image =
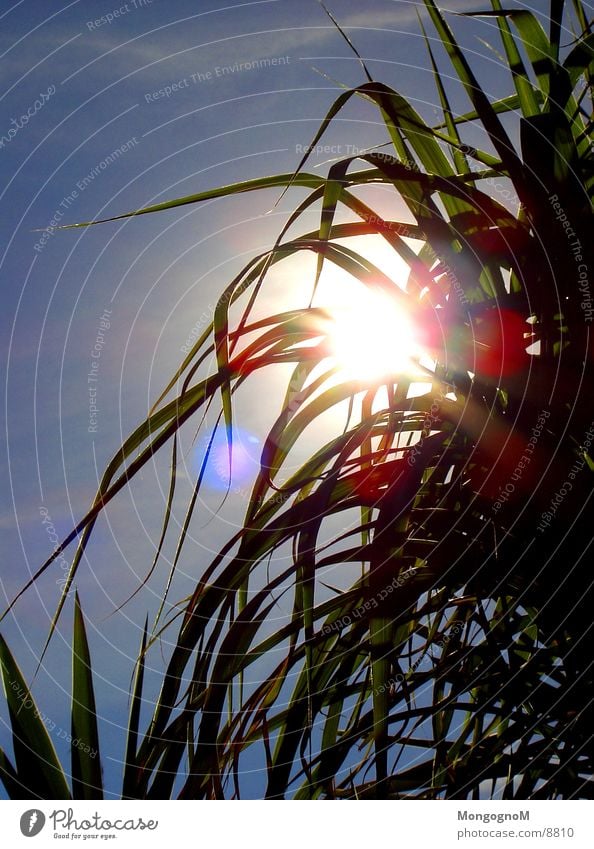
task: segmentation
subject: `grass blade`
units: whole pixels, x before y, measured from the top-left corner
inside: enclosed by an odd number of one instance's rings
[[[135,798],[138,773],[140,766],[137,761],[138,737],[145,665],[145,657],[147,645],[148,627],[148,616],[145,621],[140,650],[137,661],[131,701],[126,748],[122,794],[123,798]]]
[[[0,780],[3,784],[10,799],[14,799],[37,798],[30,793],[26,786],[19,782],[16,770],[3,750],[0,748]]]
[[[33,797],[44,799],[70,799],[71,795],[65,775],[45,725],[27,684],[3,637],[0,634],[0,664],[5,695],[7,700],[12,731],[16,771],[20,783],[30,791]]]
[[[103,799],[102,776],[96,706],[93,686],[91,661],[83,614],[81,609],[78,591],[75,596],[72,668],[72,734],[71,753],[73,797],[77,799]]]

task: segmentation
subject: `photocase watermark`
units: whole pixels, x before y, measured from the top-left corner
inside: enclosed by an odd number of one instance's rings
[[[91,31],[112,23],[119,18],[136,10],[148,7],[152,4],[153,0],[131,0],[94,20],[86,22],[87,29]]]
[[[57,737],[64,740],[71,745],[87,754],[93,759],[97,757],[97,751],[83,741],[76,738],[72,738],[70,734],[58,725],[43,712],[36,708],[28,690],[23,688],[18,681],[14,680],[10,682],[10,686],[17,698],[21,703],[24,710],[33,711],[33,719],[39,719],[46,728],[52,733],[56,732]]]
[[[569,219],[563,209],[556,194],[549,195],[549,201],[551,204],[555,213],[555,218],[561,225],[567,238],[573,240],[570,245],[573,251],[577,252],[579,254],[581,251],[581,243],[578,239]]]
[[[45,824],[46,820],[44,813],[38,809],[31,809],[24,812],[20,819],[20,830],[23,835],[29,837],[35,837],[41,832]]]
[[[295,144],[295,153],[303,155],[308,154],[321,155],[335,154],[339,156],[354,157],[373,154],[375,158],[381,159],[395,163],[396,159],[393,154],[371,148],[362,148],[353,144],[327,144],[317,143],[315,144]],[[407,160],[400,163],[410,170],[420,170],[416,162],[412,160]]]
[[[421,169],[418,163],[410,157],[404,160],[398,159],[393,152],[385,151],[367,147],[363,148],[353,144],[343,144],[339,143],[325,144],[319,142],[315,144],[295,144],[295,154],[306,155],[332,155],[350,157],[355,157],[373,155],[374,159],[402,166],[407,170],[421,173]]]
[[[314,145],[298,144],[295,145],[295,152],[300,155],[311,154],[318,155],[322,154],[327,155],[345,155],[347,156],[356,155],[356,148],[352,145],[330,144],[321,144],[319,143]]]
[[[180,352],[184,354],[190,353],[195,342],[202,334],[206,326],[212,322],[217,306],[221,307],[229,304],[234,300],[242,295],[250,285],[249,281],[244,281],[241,285],[234,289],[225,292],[216,305],[212,304],[208,304],[195,323],[189,332],[183,344],[180,348]]]
[[[504,183],[492,177],[488,177],[481,181],[483,183],[502,198],[502,199],[514,204],[519,205],[520,202],[517,193],[511,189]]]
[[[549,199],[554,211],[556,219],[561,225],[569,242],[569,247],[573,258],[577,265],[578,284],[581,300],[580,305],[583,312],[585,322],[591,322],[594,317],[594,309],[592,305],[592,297],[589,284],[589,272],[588,267],[584,260],[584,250],[581,242],[572,226],[571,222],[559,201],[557,194],[551,194]]]
[[[581,308],[584,312],[584,318],[585,322],[591,322],[594,315],[594,310],[592,306],[592,297],[590,292],[588,276],[588,269],[586,264],[580,264],[578,267],[578,285],[582,299],[580,304]]]
[[[421,436],[408,453],[407,460],[408,464],[412,466],[416,463],[417,456],[421,453],[424,442],[426,438],[436,426],[440,419],[440,406],[443,401],[448,399],[448,395],[455,395],[456,391],[455,385],[452,385],[446,394],[440,392],[432,400],[431,406],[424,418],[421,428]]]
[[[389,691],[390,695],[394,696],[398,688],[405,680],[409,679],[422,663],[428,656],[424,650],[420,657],[407,669],[405,673],[399,673],[391,677],[383,684],[378,686],[374,691],[379,694]],[[438,640],[431,643],[428,647],[431,653],[434,648],[444,649],[452,638],[459,633],[464,627],[465,623],[456,621],[455,620],[449,633],[444,635]],[[432,652],[428,657],[433,657]]]
[[[529,838],[574,837],[574,829],[554,828],[550,827],[539,829],[473,829],[465,828],[457,831],[457,841],[484,838]],[[458,820],[477,820],[487,824],[503,823],[509,821],[530,821],[530,810],[503,813],[497,812],[489,813],[458,810]]]
[[[87,376],[87,381],[89,401],[89,418],[88,433],[98,433],[98,423],[97,419],[99,411],[97,399],[98,379],[100,364],[100,359],[106,340],[106,335],[110,329],[112,310],[104,309],[98,323],[95,342],[90,354],[90,370]]]
[[[38,508],[42,519],[42,523],[46,529],[50,541],[54,546],[54,551],[60,546],[60,540],[57,533],[49,512],[46,507],[42,505]],[[67,576],[70,569],[70,565],[66,559],[62,551],[56,559],[56,561],[63,573],[63,576],[57,579],[56,584],[63,588],[67,582]],[[71,596],[74,590],[70,589],[67,595]]]
[[[237,62],[231,65],[217,66],[211,69],[193,73],[188,76],[170,83],[155,91],[144,93],[144,99],[146,103],[152,103],[164,99],[168,99],[175,94],[194,85],[208,83],[221,78],[250,71],[266,69],[290,64],[290,56],[286,55],[279,57],[267,57],[245,62]]]
[[[388,221],[375,214],[369,213],[365,213],[360,217],[379,233],[386,232],[393,232],[403,236],[411,236],[411,229],[409,225],[400,222]]]
[[[594,440],[594,422],[585,435],[584,439],[579,448],[578,453],[583,456],[576,460],[568,473],[567,478],[551,499],[548,509],[541,514],[541,519],[537,527],[539,532],[543,533],[548,529],[555,518],[555,514],[567,496],[573,490],[573,482],[577,476],[583,469],[586,464],[586,460],[584,456],[588,451]]]
[[[385,600],[396,590],[405,585],[407,581],[417,573],[416,567],[412,567],[397,576],[378,593],[373,597],[367,600],[361,605],[353,610],[351,614],[347,614],[332,622],[324,625],[320,632],[320,636],[327,636],[334,632],[338,632],[351,625],[354,620],[358,620],[371,610],[379,608],[379,603]]]
[[[10,127],[6,133],[0,137],[0,149],[4,149],[16,136],[21,129],[37,114],[56,92],[56,88],[53,84],[48,87],[47,92],[42,92],[32,105],[17,119],[12,118],[11,122],[14,126]]]
[[[424,173],[418,163],[412,157],[401,161],[391,153],[367,148],[361,148],[353,144],[324,144],[318,143],[314,145],[296,144],[295,149],[297,154],[333,154],[339,156],[354,157],[373,154],[374,158],[403,166],[406,170],[418,173]],[[457,276],[449,264],[441,262],[439,277],[445,276],[450,285],[450,291],[454,292],[462,306],[470,303]],[[408,236],[406,225],[387,222],[377,215],[363,215],[363,219],[376,228],[378,232],[395,231]],[[441,259],[427,242],[424,247],[429,253],[432,264]]]
[[[454,291],[461,305],[467,305],[470,303],[456,274],[448,263],[443,262],[439,256],[427,242],[426,249],[433,262],[440,260],[440,271],[438,279],[445,276],[450,286],[450,292]]]
[[[99,174],[107,168],[121,156],[139,144],[137,137],[132,137],[113,151],[90,170],[87,175],[76,183],[77,189],[81,192],[85,190],[96,178]]]
[[[462,145],[460,149],[462,153],[471,157],[471,161],[468,166],[472,172],[478,174],[482,185],[484,184],[497,194],[504,200],[519,206],[520,202],[517,194],[513,189],[513,185],[509,179],[505,180],[501,180],[497,179],[493,176],[485,177],[480,177],[480,173],[484,168],[483,164],[476,161],[472,157],[477,154],[476,148],[466,145]]]
[[[501,490],[492,508],[493,511],[499,511],[509,499],[516,489],[515,485],[512,481],[517,482],[521,479],[527,466],[530,464],[534,450],[539,439],[546,421],[550,416],[550,412],[543,409],[539,415],[536,425],[532,430],[532,434],[525,448],[522,456],[519,460],[511,476],[511,478]]]
[[[121,156],[133,148],[139,143],[136,137],[132,137],[119,147],[115,149],[89,171],[81,180],[77,181],[76,186],[69,194],[63,197],[39,240],[34,244],[34,250],[40,254],[56,231],[61,225],[64,214],[75,202],[86,189],[96,178],[100,174]]]
[[[104,818],[97,812],[92,815],[85,813],[83,819],[76,819],[73,808],[55,810],[47,817],[52,823],[54,831],[54,837],[60,838],[81,839],[96,838],[100,836],[104,839],[117,837],[110,832],[153,831],[158,827],[160,821],[151,819],[145,820],[141,817],[111,820]],[[66,833],[60,835],[60,829]]]
[[[198,319],[189,332],[183,344],[180,348],[180,352],[184,354],[190,353],[195,342],[201,335],[207,325],[211,323],[213,318],[215,309],[214,305],[209,304],[199,317]]]

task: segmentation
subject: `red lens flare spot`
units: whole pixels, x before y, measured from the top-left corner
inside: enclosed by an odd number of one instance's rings
[[[477,374],[489,377],[511,376],[529,365],[529,355],[525,349],[532,343],[529,337],[530,327],[522,316],[510,309],[494,309],[473,318],[472,327],[472,353],[468,368]]]

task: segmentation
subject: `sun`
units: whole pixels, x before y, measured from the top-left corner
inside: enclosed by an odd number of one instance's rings
[[[422,334],[416,326],[407,307],[408,297],[406,293],[409,267],[380,236],[358,236],[357,247],[360,254],[370,260],[378,270],[378,279],[359,280],[346,270],[331,262],[325,262],[316,290],[313,306],[320,308],[328,315],[328,320],[324,322],[323,331],[327,344],[330,363],[336,370],[334,379],[341,382],[354,381],[368,385],[395,382],[398,376],[414,377],[426,376],[426,351],[420,341]]]
[[[412,321],[394,297],[360,285],[344,293],[342,299],[334,298],[328,309],[330,316],[326,328],[331,357],[344,379],[360,381],[364,383],[375,383],[404,373],[409,375],[419,370],[415,363],[421,354],[415,335]]]

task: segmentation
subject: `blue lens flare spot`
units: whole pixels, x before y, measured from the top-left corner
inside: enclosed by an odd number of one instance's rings
[[[194,453],[194,471],[198,476],[208,453],[203,481],[208,488],[216,491],[237,490],[252,483],[260,467],[261,442],[258,438],[243,428],[233,428],[232,433],[231,462],[230,466],[228,441],[225,426],[218,426],[209,449],[212,432],[202,437],[197,444]]]

